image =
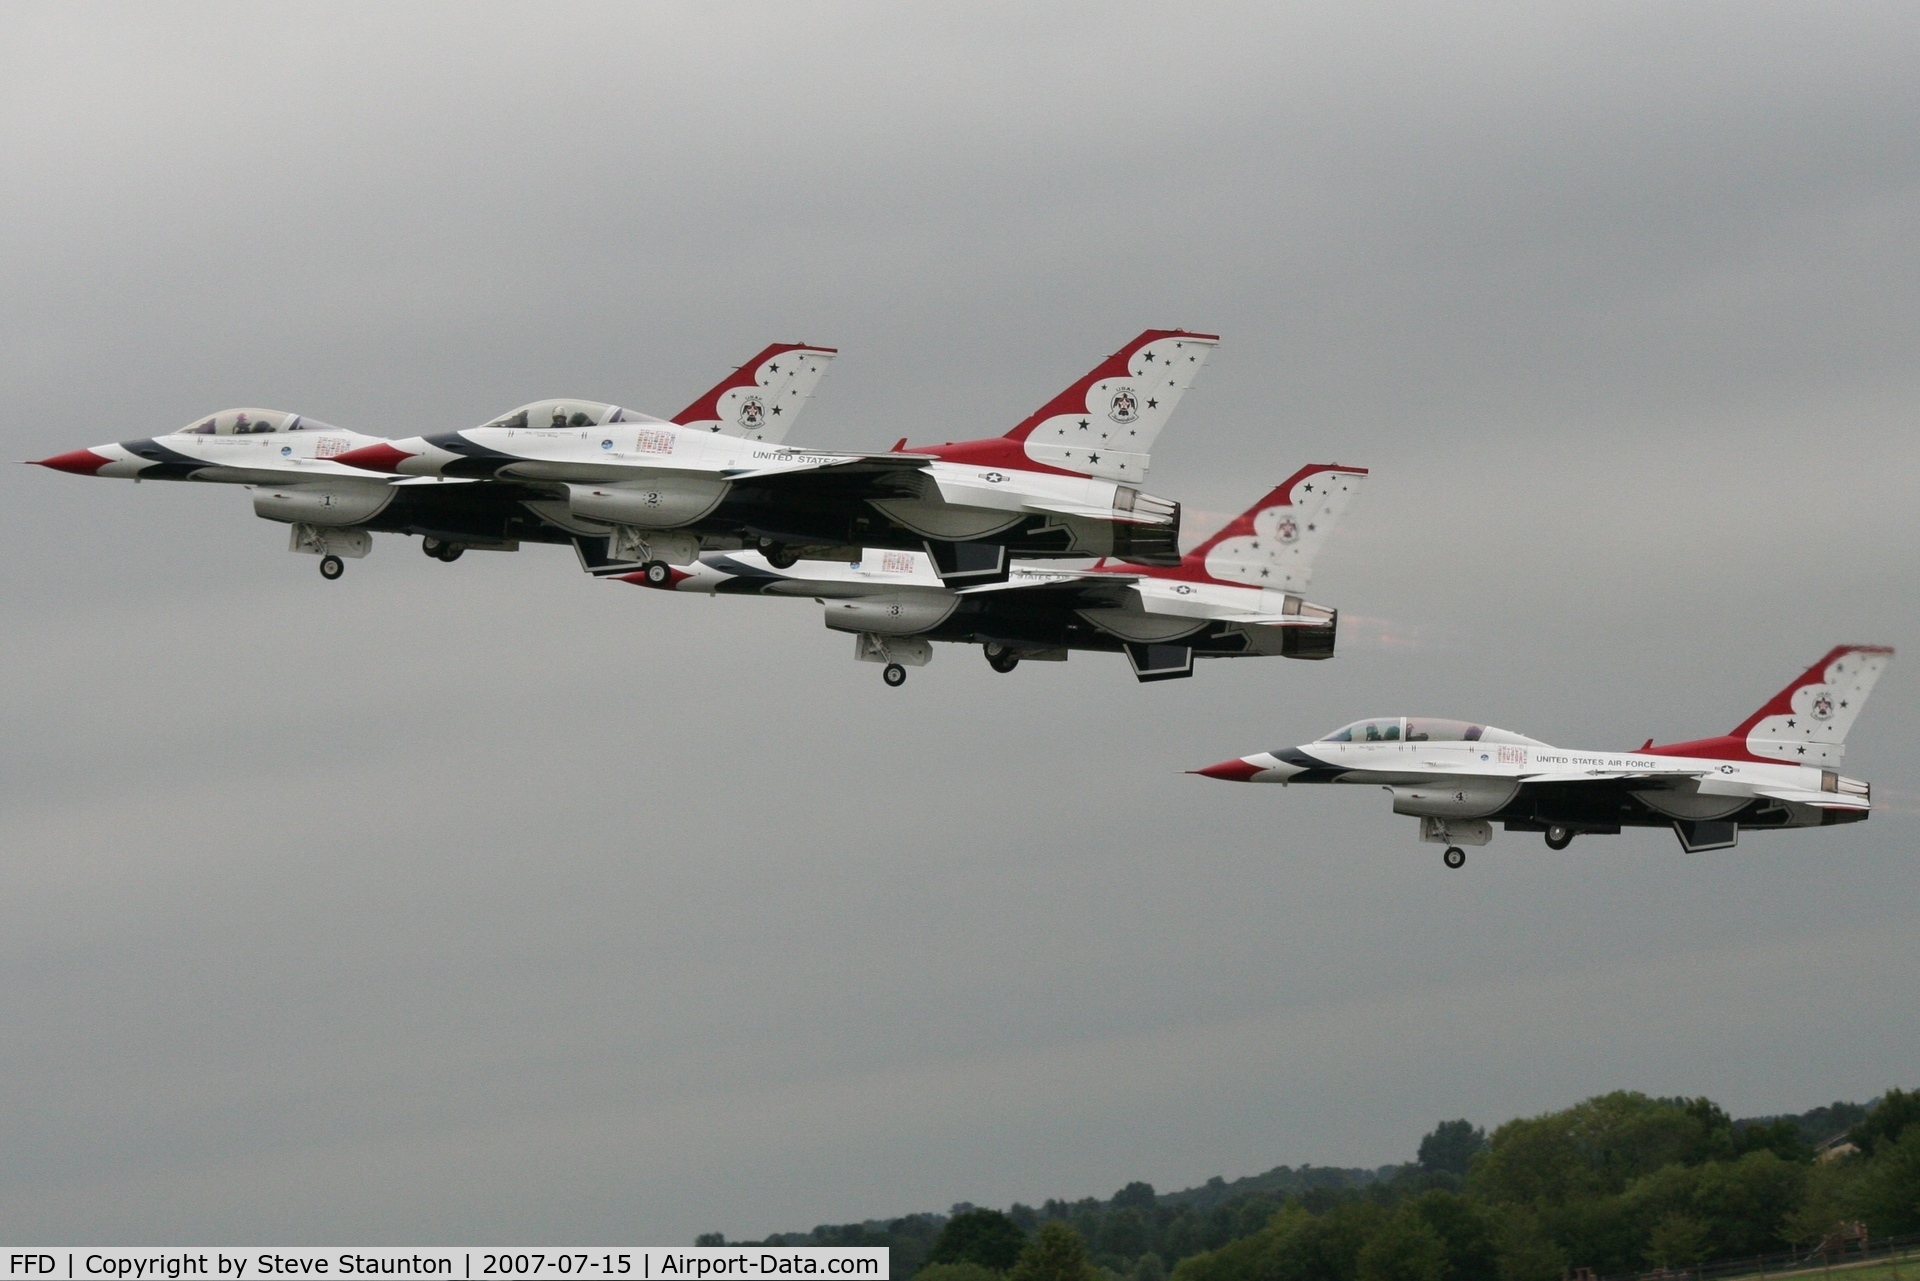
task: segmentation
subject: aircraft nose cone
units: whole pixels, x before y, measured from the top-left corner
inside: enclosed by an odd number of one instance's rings
[[[1194,774],[1229,781],[1249,781],[1263,769],[1241,758],[1235,758],[1200,769],[1187,772]]]
[[[652,581],[645,570],[614,576],[617,581],[668,591],[674,590],[680,583],[689,579],[692,575],[676,567],[666,566],[666,577],[659,581]]]
[[[88,449],[80,449],[40,460],[28,460],[32,464],[74,474],[92,476],[112,460]]]
[[[385,443],[380,443],[344,452],[333,457],[332,461],[365,470],[397,474],[401,465],[415,456]]]

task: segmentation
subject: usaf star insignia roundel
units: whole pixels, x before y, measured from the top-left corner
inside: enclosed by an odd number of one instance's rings
[[[1137,396],[1131,388],[1122,388],[1113,394],[1108,417],[1116,423],[1127,424],[1136,421],[1140,415]]]
[[[739,426],[751,430],[763,426],[765,421],[765,407],[761,397],[751,396],[744,398],[737,419]]]

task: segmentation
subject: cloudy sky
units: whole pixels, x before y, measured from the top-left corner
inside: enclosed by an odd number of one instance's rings
[[[1496,1122],[1616,1088],[1708,1095],[1747,1115],[1920,1085],[1920,768],[1901,731],[1920,718],[1912,650],[1920,609],[1920,29],[1909,6],[1571,6],[761,5],[7,7],[0,15],[0,378],[10,459],[152,434],[229,405],[269,405],[382,435],[459,428],[541,396],[585,396],[669,414],[770,340],[842,348],[794,439],[855,448],[1000,433],[1142,327],[1207,328],[1225,341],[1159,443],[1150,488],[1184,502],[1195,538],[1305,461],[1373,467],[1311,593],[1344,613],[1335,661],[1209,663],[1190,681],[1138,687],[1113,655],[996,673],[953,646],[896,692],[804,603],[663,597],[586,579],[563,548],[433,563],[392,535],[331,585],[233,490],[0,471],[0,899],[0,1228],[16,1241],[684,1243],[927,1209],[1171,1187],[1288,1164],[1396,1162],[1441,1118]],[[1225,787],[1180,772],[1376,713],[1473,717],[1573,746],[1722,733],[1834,642],[1904,645],[1848,746],[1882,803],[1869,823],[1684,858],[1663,832],[1580,839],[1565,854],[1505,833],[1453,873],[1376,792]]]

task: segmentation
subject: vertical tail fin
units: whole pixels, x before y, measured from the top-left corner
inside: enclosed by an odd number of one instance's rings
[[[1184,557],[1180,569],[1156,572],[1169,576],[1205,578],[1224,583],[1295,591],[1304,589],[1311,576],[1312,565],[1337,521],[1368,474],[1366,469],[1334,464],[1317,464],[1304,467]]]
[[[771,344],[671,419],[679,425],[773,443],[781,443],[838,350],[799,344]]]
[[[1657,754],[1735,759],[1780,760],[1799,765],[1837,767],[1844,758],[1844,738],[1894,654],[1892,647],[1843,644],[1833,649],[1725,736],[1643,749]]]
[[[1847,645],[1837,646],[1733,730],[1731,737],[1745,740],[1748,751],[1757,756],[1782,758],[1799,764],[1835,763],[1844,756],[1844,739],[1894,652],[1890,647]]]
[[[1137,484],[1146,477],[1152,445],[1180,399],[1218,343],[1218,336],[1174,330],[1147,330],[1123,347],[1002,437],[937,446],[918,451],[954,462],[1054,471]]]

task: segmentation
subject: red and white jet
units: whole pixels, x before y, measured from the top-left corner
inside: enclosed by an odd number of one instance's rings
[[[1457,869],[1466,860],[1462,845],[1486,845],[1498,820],[1510,831],[1543,832],[1549,848],[1563,850],[1579,833],[1616,834],[1626,826],[1671,827],[1687,852],[1733,847],[1741,830],[1775,830],[1862,821],[1871,809],[1871,786],[1840,774],[1845,736],[1894,652],[1883,646],[1844,645],[1836,647],[1727,735],[1624,752],[1564,749],[1494,727],[1449,720],[1391,717],[1354,722],[1313,743],[1224,761],[1193,773],[1231,781],[1294,783],[1349,783],[1383,787],[1392,792],[1394,813],[1420,818],[1420,840],[1445,844],[1444,863]]]
[[[593,573],[692,564],[704,550],[759,550],[774,567],[790,567],[803,556],[855,556],[865,547],[926,551],[946,584],[1005,581],[1011,557],[1115,557],[1143,564],[1178,564],[1179,505],[1141,492],[1152,443],[1218,340],[1212,335],[1153,330],[1143,333],[1005,436],[907,450],[905,438],[884,454],[795,450],[750,433],[727,434],[694,424],[647,419],[609,405],[541,402],[474,429],[373,444],[341,455],[344,464],[408,477],[464,479],[501,487],[575,537],[584,563]],[[711,417],[722,422],[729,411],[723,404]]]
[[[1016,562],[1004,582],[956,587],[945,584],[931,558],[922,552],[868,548],[851,561],[809,560],[781,567],[759,553],[706,552],[685,569],[657,563],[621,580],[686,593],[759,595],[811,599],[824,605],[827,628],[856,634],[855,659],[884,664],[883,678],[892,687],[904,683],[907,667],[930,662],[933,641],[980,644],[995,671],[1011,672],[1021,660],[1064,661],[1072,650],[1125,651],[1141,682],[1190,676],[1195,658],[1277,655],[1308,660],[1333,656],[1338,612],[1302,599],[1314,559],[1367,472],[1335,464],[1304,467],[1174,566],[1134,568],[1102,563],[1088,569],[1062,569],[1047,563]]]
[[[384,438],[352,432],[294,414],[262,409],[237,409],[206,416],[170,434],[77,450],[39,461],[39,465],[80,475],[235,484],[252,487],[256,515],[292,525],[290,550],[320,555],[320,573],[331,581],[343,573],[342,557],[363,558],[371,549],[373,531],[418,535],[428,556],[451,562],[468,549],[516,551],[521,541],[572,543],[580,537],[560,487],[489,485],[394,476],[385,468],[371,470],[348,461],[350,455],[385,457],[392,444]],[[607,423],[641,422],[758,445],[775,445],[783,438],[835,354],[833,349],[774,343],[667,422],[595,402],[555,400],[525,407],[510,418],[558,434]]]

